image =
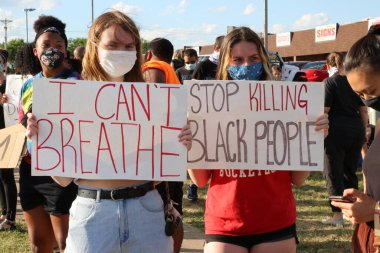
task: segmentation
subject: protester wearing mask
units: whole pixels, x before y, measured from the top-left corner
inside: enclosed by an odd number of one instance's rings
[[[217,67],[219,60],[219,54],[222,42],[224,38],[224,36],[220,36],[216,38],[214,45],[214,50],[211,56],[207,59],[199,63],[196,67],[192,76],[192,79],[199,80],[215,80],[216,73]]]
[[[182,67],[176,70],[176,73],[178,78],[183,85],[183,80],[191,80],[192,75],[197,64],[198,57],[197,52],[193,49],[186,49],[184,52],[184,61],[185,65]]]
[[[173,239],[165,234],[165,223],[163,202],[155,187],[155,183],[151,181],[124,179],[117,180],[99,179],[76,179],[64,177],[54,177],[54,179],[62,185],[66,185],[74,181],[79,187],[77,196],[70,210],[70,221],[66,252],[95,253],[128,252],[132,253],[145,252],[154,252],[161,253],[173,252]],[[83,63],[82,79],[86,80],[116,82],[144,82],[141,70],[141,40],[138,29],[133,21],[123,13],[118,11],[102,13],[93,23],[89,31]],[[191,132],[188,126],[182,129],[178,139],[187,149],[191,149]],[[27,136],[31,137],[37,133],[37,120],[33,114],[29,114]],[[115,196],[111,194],[117,189],[121,196]]]
[[[356,175],[357,165],[362,147],[365,141],[365,131],[368,120],[368,116],[367,109],[359,97],[352,89],[347,81],[347,77],[342,74],[343,54],[335,52],[328,55],[327,60],[327,67],[333,75],[325,80],[325,111],[329,116],[329,134],[325,140],[326,165],[323,173],[326,180],[329,196],[341,196],[346,188],[353,188],[358,189],[358,179]],[[343,225],[344,221],[342,211],[334,206],[331,207],[333,215],[321,221],[323,224],[332,225]]]
[[[22,160],[20,166],[20,191],[19,195],[24,217],[28,230],[28,235],[32,245],[32,252],[52,252],[54,248],[58,247],[61,252],[65,251],[67,232],[68,234],[69,209],[76,195],[77,188],[74,184],[70,184],[66,187],[59,186],[50,176],[31,176],[31,140],[27,140],[27,146],[28,154]],[[21,89],[19,109],[19,122],[26,123],[26,114],[32,111],[33,85],[35,78],[42,78],[79,79],[80,75],[73,71],[64,67],[63,63],[67,50],[67,39],[65,33],[65,24],[58,19],[52,16],[41,16],[34,22],[34,28],[36,32],[34,54],[39,60],[42,68],[41,72],[26,81],[23,85]]]
[[[341,209],[344,214],[356,225],[352,239],[352,249],[354,253],[365,253],[380,252],[380,224],[379,220],[380,214],[380,160],[379,156],[380,150],[380,134],[379,136],[380,125],[378,120],[375,132],[375,138],[366,154],[363,163],[363,179],[365,188],[363,193],[355,189],[346,189],[342,195],[350,199],[354,202],[352,203],[341,203],[333,201],[331,204]],[[352,88],[363,100],[364,104],[380,112],[380,27],[370,29],[368,34],[356,42],[347,53],[344,66],[348,81]]]
[[[225,252],[244,253],[253,252],[258,253],[273,252],[292,253],[296,252],[297,237],[295,224],[296,220],[296,208],[291,185],[301,186],[310,172],[294,171],[273,171],[265,174],[264,171],[254,170],[251,177],[234,177],[222,176],[220,170],[189,170],[189,174],[194,183],[201,187],[210,182],[207,194],[205,213],[205,225],[206,241],[204,253],[214,253]],[[216,80],[272,80],[268,57],[260,38],[257,34],[247,27],[240,27],[230,32],[224,39],[220,52],[220,60],[216,76]],[[328,126],[327,114],[325,114],[316,120],[316,130],[326,130]],[[231,174],[241,175],[239,170]]]

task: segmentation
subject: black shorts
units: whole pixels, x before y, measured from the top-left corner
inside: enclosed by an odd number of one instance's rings
[[[59,215],[68,214],[72,203],[76,197],[77,191],[77,186],[73,183],[64,188],[58,184],[49,176],[31,176],[31,165],[22,159],[20,166],[20,177],[19,181],[20,187],[19,194],[21,206],[24,211],[28,211],[42,205],[47,213],[54,215]]]
[[[183,213],[182,207],[183,201],[182,203],[183,195],[183,182],[168,182],[169,187],[169,191],[170,197],[176,204],[174,204],[174,206],[178,212],[182,215]],[[165,183],[163,182],[156,186],[156,188],[161,196],[161,197],[164,201],[166,198]]]
[[[206,244],[210,242],[219,242],[231,244],[247,248],[249,252],[253,246],[263,243],[267,243],[281,241],[286,240],[291,238],[295,238],[297,244],[299,243],[296,230],[296,224],[291,225],[291,226],[278,230],[271,232],[260,234],[255,235],[233,236],[219,235],[209,234],[205,236],[205,240]]]

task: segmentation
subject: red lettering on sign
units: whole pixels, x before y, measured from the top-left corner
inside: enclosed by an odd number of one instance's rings
[[[88,140],[83,140],[82,135],[82,123],[94,123],[94,121],[83,120],[79,120],[78,125],[79,123],[79,138],[80,150],[81,170],[82,174],[89,174],[93,173],[90,171],[86,171],[84,170],[83,159],[83,147],[82,143],[90,143],[90,141]]]
[[[47,119],[41,119],[37,121],[37,127],[40,123],[41,122],[47,122],[49,125],[49,133],[43,142],[41,143],[40,144],[39,135],[37,132],[36,139],[37,144],[36,151],[36,170],[44,171],[48,171],[53,170],[60,164],[61,160],[61,156],[58,150],[52,147],[48,146],[44,146],[44,145],[51,135],[53,130],[53,125],[51,121]],[[40,158],[39,154],[40,150],[50,150],[57,154],[58,158],[57,160],[58,160],[56,164],[50,168],[40,168],[39,163],[39,158]]]
[[[111,84],[106,84],[104,85],[98,90],[95,101],[95,111],[98,117],[104,120],[107,120],[112,118],[113,116],[114,118],[115,113],[114,113],[110,116],[107,117],[105,116],[100,115],[98,109],[98,101],[100,93],[102,92],[104,88],[109,87],[115,87],[115,84],[109,83]]]
[[[46,113],[49,115],[61,115],[74,114],[74,112],[63,112],[62,109],[62,89],[64,84],[67,85],[76,85],[76,83],[74,82],[56,81],[49,81],[49,83],[54,84],[59,84],[59,94],[58,98],[59,104],[59,111],[57,112]]]
[[[164,148],[163,131],[165,129],[177,131],[181,131],[181,128],[180,128],[161,126],[161,144],[160,161],[160,176],[163,177],[177,177],[181,175],[177,174],[164,174],[163,169],[164,168],[163,163],[163,157],[166,156],[177,156],[178,158],[179,154],[178,153],[164,152]]]
[[[71,141],[74,134],[74,125],[70,119],[66,118],[65,118],[60,121],[61,140],[62,166],[62,172],[65,172],[65,149],[66,147],[70,147],[73,150],[74,154],[75,165],[74,170],[76,174],[77,172],[77,152],[75,148],[71,145],[69,145],[70,141]],[[71,128],[70,135],[70,136],[64,145],[64,137],[63,124],[64,122],[68,122]]]

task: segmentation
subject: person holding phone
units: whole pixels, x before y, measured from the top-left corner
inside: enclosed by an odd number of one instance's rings
[[[352,239],[352,248],[354,253],[365,252],[380,252],[380,236],[375,234],[375,225],[374,220],[379,218],[380,210],[379,206],[380,196],[380,160],[379,156],[380,150],[380,125],[378,121],[375,132],[375,137],[363,161],[363,179],[365,188],[364,193],[352,188],[344,191],[343,196],[353,199],[354,203],[345,203],[332,201],[332,205],[341,209],[344,215],[348,217],[355,226],[354,233]],[[344,65],[348,81],[353,89],[362,99],[365,105],[374,109],[380,112],[380,26],[369,31],[367,35],[358,40],[350,49],[347,54]]]

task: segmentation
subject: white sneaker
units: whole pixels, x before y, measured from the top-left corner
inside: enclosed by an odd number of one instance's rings
[[[327,218],[326,218],[321,221],[323,225],[324,224],[327,225],[342,226],[344,225],[344,221],[343,218],[337,218],[329,217]]]
[[[7,231],[14,230],[16,228],[15,223],[16,222],[12,221],[6,219],[6,220],[3,221],[0,225],[0,231]]]

